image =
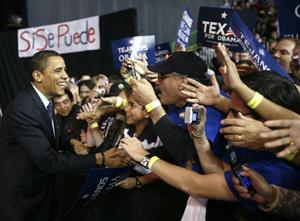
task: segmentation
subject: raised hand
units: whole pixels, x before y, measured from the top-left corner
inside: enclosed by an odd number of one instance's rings
[[[220,72],[222,75],[224,83],[225,86],[230,89],[233,90],[237,89],[239,87],[244,84],[241,80],[237,70],[236,66],[229,56],[226,47],[222,44],[218,43],[214,48],[217,56],[217,58],[222,65],[225,65],[221,68]]]
[[[210,86],[203,85],[203,84],[195,80],[190,78],[186,78],[180,85],[180,89],[182,93],[188,97],[186,101],[189,102],[194,103],[198,103],[204,105],[215,105],[219,102],[221,98],[219,85],[218,84],[215,75],[211,75],[211,81],[212,85]]]
[[[238,118],[228,118],[221,121],[221,123],[224,127],[220,129],[220,132],[225,135],[224,136],[227,140],[235,146],[244,147],[251,149],[257,150],[258,149],[264,149],[263,145],[266,140],[260,137],[260,132],[270,131],[269,130],[262,122],[254,119],[243,116],[239,111],[238,116]]]
[[[285,146],[285,148],[281,151],[277,153],[277,157],[284,157],[290,154],[295,153],[300,150],[300,138],[299,134],[300,128],[300,120],[269,120],[271,121],[267,121],[263,124],[268,127],[275,128],[274,130],[267,132],[259,134],[262,138],[273,139],[275,140],[265,143],[265,148],[273,148]]]
[[[144,148],[142,144],[137,138],[133,137],[125,137],[127,138],[123,138],[120,142],[119,147],[123,148],[129,155],[132,158],[136,161],[139,162],[143,161],[142,160],[148,153]]]
[[[137,80],[133,79],[132,81],[131,79],[132,95],[133,97],[136,102],[142,106],[144,106],[149,103],[157,99],[158,99],[155,94],[154,90],[151,84],[145,79]]]
[[[244,187],[240,185],[239,180],[235,177],[233,176],[232,180],[234,184],[236,190],[239,192],[240,196],[246,199],[250,199],[255,202],[259,204],[269,204],[275,201],[276,196],[277,194],[277,190],[272,186],[267,183],[267,182],[261,175],[254,171],[244,166],[243,167],[243,173],[242,171],[240,175],[249,177],[252,185],[256,192],[256,193],[252,198],[248,190]]]

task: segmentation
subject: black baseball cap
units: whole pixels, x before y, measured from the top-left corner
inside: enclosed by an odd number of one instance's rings
[[[201,82],[206,80],[206,76],[207,68],[206,63],[198,56],[191,52],[184,52],[180,51],[182,52],[174,52],[167,60],[153,65],[149,65],[148,68],[150,71],[161,74],[162,75],[168,74],[174,72],[178,73],[182,75],[185,75]]]

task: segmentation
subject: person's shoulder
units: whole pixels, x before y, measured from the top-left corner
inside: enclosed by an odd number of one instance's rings
[[[17,108],[20,109],[18,107],[22,108],[27,106],[31,106],[32,100],[31,90],[32,89],[28,88],[24,90],[19,92],[15,98],[9,103],[8,108],[9,109],[13,109]]]

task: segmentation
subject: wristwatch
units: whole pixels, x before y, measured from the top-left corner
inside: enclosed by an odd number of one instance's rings
[[[155,154],[154,153],[150,153],[144,156],[144,157],[140,163],[140,164],[146,168],[148,168],[149,160],[150,162],[151,157],[155,156]]]
[[[135,177],[136,181],[136,188],[141,188],[142,187],[142,183],[140,181],[138,176]]]
[[[146,168],[148,168],[148,164],[149,164],[150,159],[147,155],[142,159],[143,160],[139,163]]]

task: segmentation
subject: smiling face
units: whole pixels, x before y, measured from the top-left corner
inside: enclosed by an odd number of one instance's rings
[[[37,70],[34,70],[32,74],[34,80],[33,83],[48,99],[51,99],[53,96],[62,95],[65,93],[64,90],[66,88],[67,84],[68,76],[66,72],[66,66],[64,60],[61,56],[52,56],[47,58],[47,61],[45,67],[42,72]]]
[[[136,103],[132,97],[133,96],[129,96],[128,101],[128,103],[125,109],[126,117],[126,123],[130,125],[137,125],[149,118],[149,115],[143,107],[137,103]]]
[[[69,94],[65,94],[59,97],[56,97],[53,99],[54,101],[55,108],[58,114],[60,114],[62,116],[67,116],[70,114],[73,105],[71,100],[68,95]]]

